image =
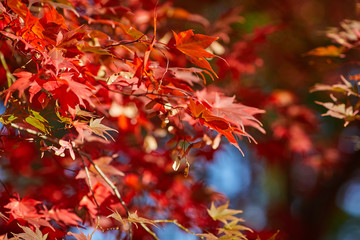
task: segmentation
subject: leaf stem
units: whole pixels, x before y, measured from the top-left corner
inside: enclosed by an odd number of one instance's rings
[[[6,62],[5,57],[4,59],[4,54],[0,52],[0,59],[1,63],[4,68],[6,72],[6,76],[8,85],[9,88],[15,80],[16,80],[14,76],[11,73]]]

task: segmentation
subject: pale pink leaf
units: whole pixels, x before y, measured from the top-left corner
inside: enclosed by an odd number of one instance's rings
[[[99,136],[100,136],[106,140],[107,140],[107,138],[106,136],[110,137],[113,141],[115,141],[113,137],[107,132],[109,131],[113,131],[118,132],[117,130],[109,127],[102,124],[101,123],[104,117],[103,118],[95,119],[94,121],[93,117],[90,121],[89,126],[93,133]]]

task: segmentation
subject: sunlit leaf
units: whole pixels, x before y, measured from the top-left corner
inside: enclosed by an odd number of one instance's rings
[[[243,212],[244,211],[238,210],[228,209],[229,202],[228,202],[225,204],[218,207],[215,207],[214,203],[212,202],[210,209],[207,210],[209,214],[212,218],[213,220],[217,220],[227,223],[227,221],[242,220],[237,217],[233,216],[235,215]]]
[[[25,4],[20,1],[16,0],[8,0],[7,3],[8,6],[16,13],[21,17],[24,19],[25,19],[27,14],[29,11]]]
[[[182,52],[186,55],[190,57],[191,62],[199,67],[204,68],[212,72],[216,77],[217,75],[213,70],[209,63],[205,58],[212,58],[217,56],[205,50],[205,48],[210,47],[211,43],[218,39],[217,37],[210,37],[205,35],[199,34],[194,34],[192,30],[188,30],[177,34],[174,31],[173,33],[176,43],[176,48]]]
[[[18,226],[25,232],[23,233],[14,234],[15,237],[19,239],[28,240],[46,240],[48,235],[48,234],[43,235],[41,231],[36,226],[35,231],[34,231],[28,227],[22,226],[19,223]]]
[[[102,122],[103,118],[95,119],[94,121],[93,117],[90,121],[89,126],[93,133],[100,136],[106,140],[107,140],[106,136],[110,137],[114,142],[114,139],[111,134],[108,133],[108,131],[113,131],[118,132],[117,130],[109,127],[102,124],[101,125],[101,120]]]
[[[323,47],[319,47],[312,50],[307,53],[307,55],[319,56],[336,57],[344,57],[343,51],[344,53],[344,49],[345,51],[344,47],[339,47],[332,45],[328,45],[330,46]]]
[[[33,126],[38,129],[45,133],[48,133],[48,131],[45,124],[41,121],[36,118],[37,117],[30,116],[26,118],[25,117],[25,121]]]
[[[136,211],[132,213],[129,213],[129,217],[127,218],[123,218],[116,210],[110,215],[106,217],[110,218],[109,217],[113,218],[123,224],[125,222],[129,222],[135,224],[146,224],[158,227],[158,224],[152,220],[141,217],[139,217]]]
[[[92,235],[89,234],[89,232],[86,236],[79,228],[79,232],[81,233],[77,233],[69,232],[68,235],[75,237],[76,240],[90,240],[92,239]]]

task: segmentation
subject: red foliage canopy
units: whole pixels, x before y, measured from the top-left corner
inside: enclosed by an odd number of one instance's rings
[[[184,229],[200,229],[207,234],[197,236],[212,239],[221,221],[227,226],[227,230],[221,228],[217,234],[245,238],[241,219],[234,216],[238,211],[227,209],[227,205],[222,205],[219,211],[208,215],[206,208],[213,201],[224,201],[223,197],[196,181],[189,173],[189,167],[195,160],[190,150],[199,148],[198,155],[209,156],[218,148],[221,135],[240,150],[239,143],[242,136],[254,141],[247,131],[248,126],[264,132],[261,123],[253,116],[265,111],[237,103],[234,97],[227,97],[219,90],[207,90],[203,83],[216,79],[217,75],[208,60],[217,56],[209,50],[219,37],[198,34],[191,30],[168,29],[166,19],[176,18],[198,23],[206,29],[208,22],[203,18],[167,4],[149,5],[148,1],[114,1],[28,1],[9,0],[0,4],[0,26],[2,67],[6,73],[6,82],[2,82],[5,110],[0,119],[3,126],[1,138],[2,158],[9,170],[7,198],[2,195],[0,212],[5,221],[1,226],[1,234],[12,232],[11,238],[60,238],[70,234],[79,239],[90,239],[89,235],[68,233],[70,226],[78,226],[82,223],[99,229],[120,228],[119,235],[126,233],[135,239],[155,234],[152,229],[159,223],[172,222]],[[142,225],[139,229],[133,226]]]

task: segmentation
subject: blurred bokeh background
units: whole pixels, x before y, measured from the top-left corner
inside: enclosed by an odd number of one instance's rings
[[[233,1],[216,1],[198,0],[195,5],[193,1],[173,1],[176,6],[182,7],[192,13],[197,13],[212,21],[228,17],[236,11],[241,18],[233,24],[228,39],[220,37],[220,41],[233,46],[233,52],[225,52],[224,57],[230,64],[230,72],[222,73],[223,64],[219,59],[217,63],[220,79],[215,85],[221,86],[229,95],[235,94],[238,101],[247,105],[263,108],[266,112],[261,119],[267,132],[265,136],[254,131],[258,145],[244,143],[245,158],[235,148],[228,146],[215,155],[215,160],[207,169],[206,176],[200,176],[216,190],[225,194],[230,200],[232,207],[245,210],[243,216],[248,225],[265,236],[267,232],[280,230],[279,239],[304,240],[345,240],[360,239],[360,182],[359,153],[353,140],[360,132],[356,122],[344,128],[344,121],[320,115],[326,110],[314,102],[330,98],[328,93],[310,93],[310,89],[317,83],[333,84],[340,81],[340,77],[359,73],[358,55],[354,52],[349,58],[339,58],[308,56],[308,52],[317,47],[333,44],[326,36],[326,31],[332,27],[339,27],[344,19],[356,20],[359,16],[359,4],[352,0],[339,1],[335,0],[288,0],[266,1],[255,0]],[[208,30],[215,35],[216,26],[211,25]],[[184,28],[200,29],[197,25],[190,24]],[[238,65],[231,65],[235,58]]]
[[[360,240],[360,148],[358,144],[360,136],[359,123],[355,121],[344,127],[344,120],[321,116],[326,110],[315,101],[328,101],[330,95],[326,92],[312,93],[311,89],[318,83],[331,84],[341,81],[341,76],[346,77],[360,73],[359,52],[355,49],[345,57],[330,57],[314,56],[308,53],[318,47],[334,44],[325,34],[331,27],[339,27],[344,19],[358,20],[360,13],[360,4],[354,0],[271,0],[267,1],[255,0],[173,0],[168,3],[192,13],[192,21],[169,19],[165,22],[159,22],[178,32],[193,28],[195,32],[219,37],[218,43],[208,50],[223,57],[211,61],[220,78],[213,82],[209,81],[210,88],[220,88],[228,96],[236,96],[236,100],[246,105],[266,110],[259,118],[267,134],[261,133],[255,129],[249,131],[258,144],[250,143],[245,139],[240,143],[245,157],[233,146],[223,145],[217,153],[195,152],[193,156],[198,159],[192,163],[191,174],[195,179],[208,184],[215,190],[230,199],[230,208],[242,209],[246,225],[255,230],[254,240],[259,236],[266,240],[279,230],[278,240]],[[196,239],[169,224],[165,229],[158,230],[159,239]],[[112,239],[111,233],[102,234],[98,232],[93,239]],[[158,1],[149,0],[150,9]],[[357,32],[360,39],[360,24]],[[186,14],[179,10],[177,14]],[[213,156],[215,161],[209,161]]]

